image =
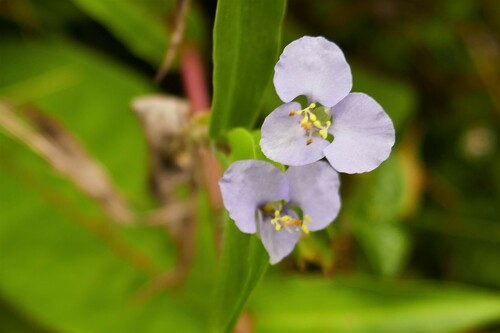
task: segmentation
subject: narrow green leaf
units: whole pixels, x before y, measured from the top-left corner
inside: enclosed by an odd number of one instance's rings
[[[216,295],[211,324],[211,332],[230,332],[236,323],[251,293],[261,280],[267,270],[269,258],[261,242],[256,236],[242,233],[235,225],[233,221],[228,220],[225,228],[223,244],[223,248],[220,260],[219,275],[217,280]]]
[[[214,65],[213,82],[214,86],[213,113],[210,129],[211,136],[215,137],[227,130],[239,126],[250,128],[258,116],[266,87],[270,82],[279,51],[280,43],[281,28],[286,6],[286,0],[277,0],[273,1],[263,0],[218,0],[214,31],[214,48],[213,55]]]
[[[413,281],[396,283],[357,277],[347,277],[330,280],[314,278],[294,278],[278,276],[264,282],[254,295],[250,304],[257,332],[265,333],[278,332],[335,332],[348,333],[387,332],[424,333],[441,333],[463,331],[497,321],[500,317],[500,297],[496,294],[489,294],[485,291],[466,288],[462,286]]]

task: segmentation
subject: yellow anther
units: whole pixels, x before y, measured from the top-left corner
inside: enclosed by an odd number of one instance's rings
[[[315,114],[311,113],[309,115],[311,121],[313,122],[317,121],[317,116]]]
[[[304,220],[298,219],[292,216],[288,215],[281,215],[281,210],[275,210],[274,213],[275,217],[269,221],[273,225],[277,232],[283,229],[284,229],[291,233],[297,232],[301,230],[307,234],[310,232],[306,225],[311,222],[311,218],[307,215],[304,216]]]
[[[319,131],[319,135],[324,139],[328,138],[327,137],[327,131],[326,129],[322,129]]]
[[[311,109],[315,108],[316,107],[316,103],[311,103],[308,108]]]
[[[317,120],[313,122],[314,126],[316,126],[318,128],[322,128],[322,125],[320,121]]]
[[[331,126],[331,122],[329,119],[326,123],[326,127],[329,128]]]

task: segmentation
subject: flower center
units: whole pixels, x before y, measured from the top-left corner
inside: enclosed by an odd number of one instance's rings
[[[296,111],[292,110],[289,114],[290,118],[298,115],[303,117],[300,121],[300,126],[305,130],[308,137],[306,141],[306,145],[310,145],[313,141],[313,136],[318,136],[326,140],[328,136],[328,130],[332,123],[332,118],[330,114],[330,108],[326,108],[322,106],[317,107],[317,103],[312,103],[304,109]]]
[[[270,202],[261,209],[264,215],[270,215],[274,217],[270,221],[271,225],[273,225],[277,231],[284,229],[291,233],[297,232],[301,230],[308,235],[309,231],[307,225],[312,221],[310,217],[306,214],[303,219],[299,219],[287,214],[284,214],[283,209],[283,202]]]

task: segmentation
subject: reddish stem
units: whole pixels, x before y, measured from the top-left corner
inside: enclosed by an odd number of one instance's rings
[[[191,105],[193,115],[201,114],[209,111],[211,103],[206,82],[206,78],[202,60],[199,50],[193,45],[188,44],[184,46],[181,56],[181,73],[185,92]],[[222,170],[213,152],[201,147],[199,152],[202,162],[203,168],[204,180],[209,196],[212,207],[218,210],[223,208],[220,191],[218,185],[218,181],[222,174]]]
[[[191,104],[191,107],[193,114],[208,112],[211,103],[206,82],[206,76],[199,50],[193,45],[188,44],[184,46],[181,58],[181,71],[184,89]]]

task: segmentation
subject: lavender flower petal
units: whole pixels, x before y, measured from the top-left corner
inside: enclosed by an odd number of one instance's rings
[[[288,184],[286,178],[282,172],[270,163],[262,161],[250,160],[236,161],[227,169],[219,183],[224,204],[230,215],[240,230],[245,233],[254,233],[257,231],[256,224],[256,209],[261,206],[271,201],[288,200]]]
[[[312,231],[323,229],[336,218],[340,210],[341,204],[339,192],[340,182],[338,174],[327,162],[320,161],[309,165],[289,168],[286,173],[290,188],[290,203],[302,209],[304,215],[309,215],[312,221],[306,226]]]
[[[298,96],[305,95],[308,99],[309,103],[318,102],[328,107],[334,106],[348,94],[352,88],[352,77],[350,68],[340,48],[334,43],[329,41],[322,37],[315,37],[305,36],[293,42],[286,46],[278,62],[275,67],[274,84],[278,95],[283,102],[289,102]]]
[[[362,93],[351,93],[343,100],[333,108],[333,123],[328,132],[334,135],[334,140],[329,146],[324,149],[324,153],[331,165],[339,172],[352,173],[361,173],[371,171],[380,165],[383,161],[387,159],[395,142],[395,130],[392,121],[379,104],[373,99],[367,95]]]
[[[300,103],[292,102],[280,106],[267,116],[262,126],[261,132],[262,134],[260,144],[263,153],[271,160],[287,165],[305,165],[316,161],[324,157],[323,150],[329,145],[328,141],[319,137],[314,137],[312,143],[307,146],[306,142],[308,138],[305,131],[299,124],[301,117],[297,115],[292,117],[288,114],[294,110],[296,111],[301,109]]]
[[[262,218],[260,224],[260,235],[264,246],[270,257],[270,263],[275,264],[291,253],[300,238],[301,232],[291,233],[284,229],[277,231],[274,226],[270,222],[270,218]],[[297,217],[293,212],[286,212],[286,214]]]

